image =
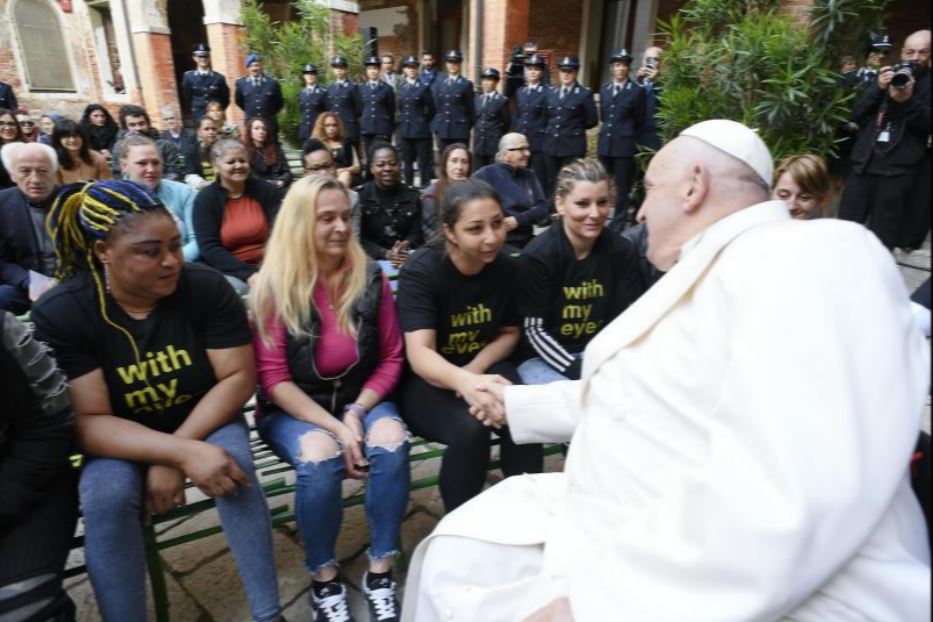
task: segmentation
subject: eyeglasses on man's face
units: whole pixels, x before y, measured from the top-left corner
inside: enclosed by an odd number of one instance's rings
[[[525,146],[515,147],[506,149],[507,151],[512,152],[530,152],[530,146]]]

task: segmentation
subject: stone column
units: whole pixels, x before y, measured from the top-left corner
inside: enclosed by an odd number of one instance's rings
[[[161,109],[169,105],[180,110],[167,15],[167,0],[134,0],[126,3],[130,26],[131,37],[142,97],[142,104],[148,112],[153,123],[157,127],[161,125]]]
[[[241,42],[244,35],[241,17],[241,0],[203,0],[204,12],[204,22],[207,32],[213,70],[221,73],[226,77],[231,93],[231,104],[227,111],[227,120],[238,125],[244,121],[242,110],[234,104],[234,82],[245,74],[244,66],[245,54]]]

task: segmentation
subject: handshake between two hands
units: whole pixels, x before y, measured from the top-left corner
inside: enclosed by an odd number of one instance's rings
[[[470,414],[476,418],[487,427],[501,428],[506,422],[506,416],[504,400],[504,388],[512,384],[509,380],[498,374],[479,374],[465,369],[465,373],[458,385],[456,394],[467,402]]]

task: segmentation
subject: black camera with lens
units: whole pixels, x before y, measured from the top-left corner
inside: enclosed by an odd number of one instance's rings
[[[891,67],[894,74],[890,82],[890,87],[900,90],[904,90],[915,77],[918,66],[914,61],[901,61]]]

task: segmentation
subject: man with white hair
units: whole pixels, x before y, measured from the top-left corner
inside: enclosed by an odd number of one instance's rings
[[[0,308],[19,315],[30,308],[30,293],[31,272],[51,277],[55,266],[54,250],[45,226],[45,220],[54,193],[58,163],[56,152],[50,146],[37,143],[9,143],[0,150],[0,157],[16,186],[0,191]]]
[[[929,376],[929,349],[912,318],[905,286],[889,254],[870,232],[854,224],[830,220],[794,221],[780,203],[767,200],[773,158],[753,130],[732,121],[712,120],[688,128],[653,157],[646,175],[647,196],[638,214],[649,230],[648,257],[666,275],[587,345],[581,380],[531,386],[484,385],[496,399],[476,415],[492,426],[507,422],[517,443],[571,441],[565,472],[509,478],[448,515],[413,555],[403,620],[600,622],[606,620],[699,622],[769,620],[837,622],[860,620],[909,621],[927,619],[931,605],[929,551],[921,509],[909,486],[908,465],[921,422]],[[839,265],[854,277],[840,279]]]
[[[548,213],[548,205],[540,183],[535,174],[529,167],[531,155],[530,144],[525,135],[513,132],[506,134],[499,140],[496,161],[479,169],[473,176],[490,184],[500,196],[503,210],[506,216],[503,222],[506,230],[508,244],[520,248],[524,247],[533,237],[533,224],[546,217]]]

